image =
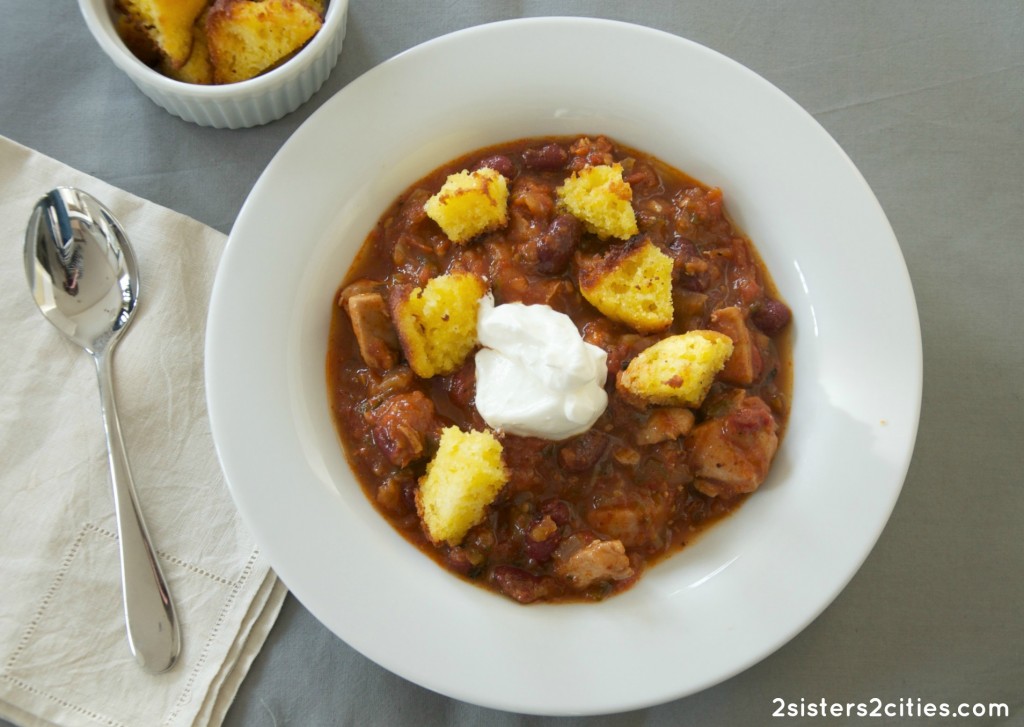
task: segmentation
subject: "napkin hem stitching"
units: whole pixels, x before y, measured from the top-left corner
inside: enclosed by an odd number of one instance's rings
[[[242,588],[251,576],[256,562],[259,556],[259,551],[256,547],[252,552],[238,580],[234,583],[213,627],[189,676],[175,705],[165,719],[162,724],[169,725],[177,717],[181,710],[191,697],[192,690],[198,675],[208,660],[210,644],[222,628],[227,614]]]
[[[23,690],[54,702],[65,708],[78,713],[94,721],[103,723],[109,727],[126,727],[125,723],[115,720],[114,718],[97,713],[61,698],[45,692],[10,674],[4,673],[0,677],[14,686]]]
[[[39,624],[43,621],[50,606],[66,579],[88,535],[97,535],[110,540],[117,540],[117,534],[88,521],[83,524],[61,561],[58,569],[14,650],[8,658],[0,675],[0,679],[23,691],[46,699],[109,727],[126,727],[123,723],[111,717],[72,703],[35,686],[12,673],[20,657],[31,642]],[[227,614],[246,583],[250,579],[259,556],[259,551],[256,547],[251,553],[238,578],[231,580],[157,550],[160,557],[196,574],[231,588],[211,631],[174,707],[163,723],[170,724],[179,714],[190,698],[198,675],[208,660],[210,644],[223,626]]]
[[[73,562],[77,556],[87,535],[92,534],[100,535],[116,541],[118,537],[116,533],[91,523],[84,523],[64,557],[54,578],[40,602],[39,607],[30,620],[26,629],[4,666],[3,675],[6,676],[15,666],[22,653],[30,642],[38,626],[41,622],[53,598],[62,585]],[[217,574],[157,549],[157,554],[160,558],[177,566],[225,586],[236,589],[251,575],[251,561],[247,564],[239,578],[233,580]]]
[[[157,549],[156,553],[162,559],[179,567],[206,578],[224,586],[234,587],[238,583],[237,579],[233,580],[209,571],[186,561]]]
[[[98,527],[91,523],[86,523],[80,530],[68,551],[62,559],[61,564],[52,582],[41,600],[40,605],[30,620],[26,629],[14,650],[9,657],[4,667],[4,677],[10,677],[9,673],[14,667],[18,659],[28,645],[54,597],[66,578],[67,574],[81,547],[87,534],[101,531]]]

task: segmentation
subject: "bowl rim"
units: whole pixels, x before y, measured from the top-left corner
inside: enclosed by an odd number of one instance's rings
[[[328,0],[322,27],[296,55],[278,67],[253,78],[233,83],[213,85],[194,84],[171,78],[146,65],[129,50],[116,31],[111,13],[112,9],[110,0],[78,0],[80,11],[93,37],[113,63],[134,80],[160,92],[199,101],[218,101],[271,92],[303,73],[322,53],[330,49],[334,37],[344,25],[350,0]]]

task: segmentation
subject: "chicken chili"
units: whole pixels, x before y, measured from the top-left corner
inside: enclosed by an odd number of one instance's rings
[[[337,291],[326,363],[330,403],[343,448],[366,494],[392,526],[449,571],[521,602],[600,600],[631,587],[649,565],[686,545],[703,529],[734,510],[765,480],[788,418],[791,391],[790,310],[781,299],[749,239],[728,221],[721,190],[700,183],[649,155],[600,136],[527,138],[487,148],[454,160],[415,183],[390,206],[372,231]]]

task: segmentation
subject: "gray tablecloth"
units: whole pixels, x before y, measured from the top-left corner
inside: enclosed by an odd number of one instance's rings
[[[327,631],[291,598],[226,721],[231,726],[358,724],[403,725],[490,725],[578,723],[620,725],[814,723],[819,717],[770,718],[781,701],[883,704],[896,702],[1005,703],[1011,718],[976,718],[969,723],[1024,722],[1024,482],[1019,474],[1024,461],[1024,323],[1024,4],[1019,0],[972,2],[875,1],[779,2],[652,0],[637,3],[527,0],[511,3],[354,0],[351,5],[348,34],[339,65],[314,100],[286,119],[251,131],[201,129],[172,117],[143,97],[105,57],[91,38],[73,2],[1,2],[0,8],[0,134],[227,233],[253,182],[284,141],[320,103],[365,71],[417,43],[481,22],[535,15],[589,15],[637,22],[675,33],[727,54],[765,77],[809,110],[851,156],[877,195],[897,234],[914,284],[923,332],[925,367],[923,410],[916,451],[900,501],[876,548],[848,587],[813,624],[772,656],[723,684],[670,704],[622,715],[574,720],[529,718],[459,703],[412,685],[371,663]],[[20,265],[20,240],[6,240],[3,265]],[[882,716],[863,720],[877,724],[943,721]]]

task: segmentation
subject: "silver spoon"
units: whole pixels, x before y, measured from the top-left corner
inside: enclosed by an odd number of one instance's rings
[[[26,233],[25,256],[26,272],[31,292],[42,314],[68,339],[85,349],[93,358],[98,376],[101,409],[107,442],[120,551],[122,584],[128,641],[137,662],[148,671],[156,674],[172,667],[180,651],[180,637],[174,607],[153,550],[137,501],[113,395],[111,353],[136,311],[138,296],[138,275],[135,258],[124,231],[106,207],[90,195],[74,188],[60,187],[48,192],[34,207]]]

